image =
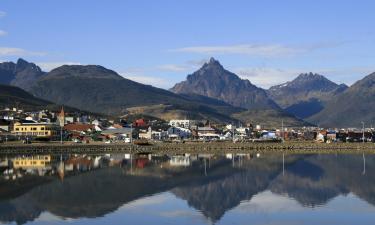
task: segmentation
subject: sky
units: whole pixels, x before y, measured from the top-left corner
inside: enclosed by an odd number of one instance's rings
[[[216,58],[227,69],[258,86],[265,88],[294,79],[300,73],[309,72],[320,73],[335,82],[349,85],[375,71],[375,0],[285,0],[281,1],[269,0],[218,0],[160,0],[156,1],[144,0],[49,0],[0,0],[0,61],[14,61],[21,57],[40,66],[43,70],[47,71],[64,64],[97,64],[116,71],[124,77],[143,83],[166,89],[183,80],[211,57]]]

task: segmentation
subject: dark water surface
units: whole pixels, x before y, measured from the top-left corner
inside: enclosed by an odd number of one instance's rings
[[[212,155],[208,154],[164,155],[145,155],[110,154],[106,155],[64,155],[0,156],[0,224],[162,224],[289,224],[375,224],[375,155],[353,155],[284,155],[279,154],[259,155],[242,154]]]

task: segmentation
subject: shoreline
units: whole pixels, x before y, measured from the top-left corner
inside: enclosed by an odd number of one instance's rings
[[[150,145],[140,145],[120,143],[110,144],[99,143],[79,144],[68,142],[63,144],[57,143],[43,143],[23,144],[13,143],[0,145],[0,155],[7,154],[54,154],[67,153],[76,154],[99,153],[155,153],[164,154],[173,153],[177,154],[190,153],[250,153],[254,152],[265,153],[368,153],[375,154],[375,143],[334,143],[298,142],[270,143],[250,143],[215,142],[207,143],[198,142],[176,143],[157,143]]]

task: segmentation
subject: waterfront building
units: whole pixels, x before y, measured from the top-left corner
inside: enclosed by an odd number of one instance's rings
[[[17,121],[14,125],[12,133],[19,136],[23,136],[42,137],[51,138],[59,135],[59,129],[55,124],[47,123],[26,122],[23,123]]]

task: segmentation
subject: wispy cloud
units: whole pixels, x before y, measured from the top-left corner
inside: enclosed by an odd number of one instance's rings
[[[179,72],[182,72],[187,71],[191,69],[191,67],[184,65],[171,64],[167,64],[165,65],[161,65],[156,68],[163,71]]]
[[[279,84],[284,83],[293,79],[299,74],[305,72],[307,72],[301,69],[283,69],[263,67],[259,67],[249,68],[244,67],[242,68],[234,68],[233,71],[237,74],[243,79],[247,79],[249,80],[254,84],[260,87],[264,88],[268,88],[274,85],[278,85]]]
[[[156,67],[157,70],[175,72],[190,72],[199,68],[205,63],[209,61],[208,57],[207,59],[195,60],[189,60],[184,63],[180,64],[169,64],[161,65]]]
[[[268,57],[291,56],[299,53],[304,52],[304,49],[297,48],[276,44],[263,45],[259,44],[246,44],[242,45],[238,45],[216,46],[199,46],[187,47],[169,50],[173,52],[196,53],[205,54],[209,55],[222,54],[242,54],[255,56]]]
[[[171,81],[158,77],[154,76],[149,76],[140,74],[136,74],[127,72],[123,72],[119,74],[125,78],[138,82],[143,84],[150,85],[161,88],[167,88],[171,86]]]
[[[201,54],[211,55],[226,54],[233,54],[248,55],[258,57],[285,57],[294,56],[305,53],[313,51],[322,49],[326,49],[338,47],[344,44],[349,43],[348,41],[337,41],[335,42],[321,42],[306,44],[295,45],[275,44],[243,44],[233,45],[201,46],[193,46],[174,49],[168,50],[171,52],[196,53]]]
[[[49,71],[56,68],[61,66],[64,65],[81,65],[81,63],[77,62],[70,62],[62,61],[60,62],[39,62],[35,63],[40,67],[41,67],[41,69],[48,72]]]
[[[21,48],[5,47],[0,47],[0,56],[43,56],[47,54],[43,52],[39,52],[29,51]]]
[[[0,37],[3,36],[7,35],[8,33],[6,31],[2,30],[0,30]]]
[[[0,18],[1,18],[6,16],[6,12],[2,11],[0,11]]]

